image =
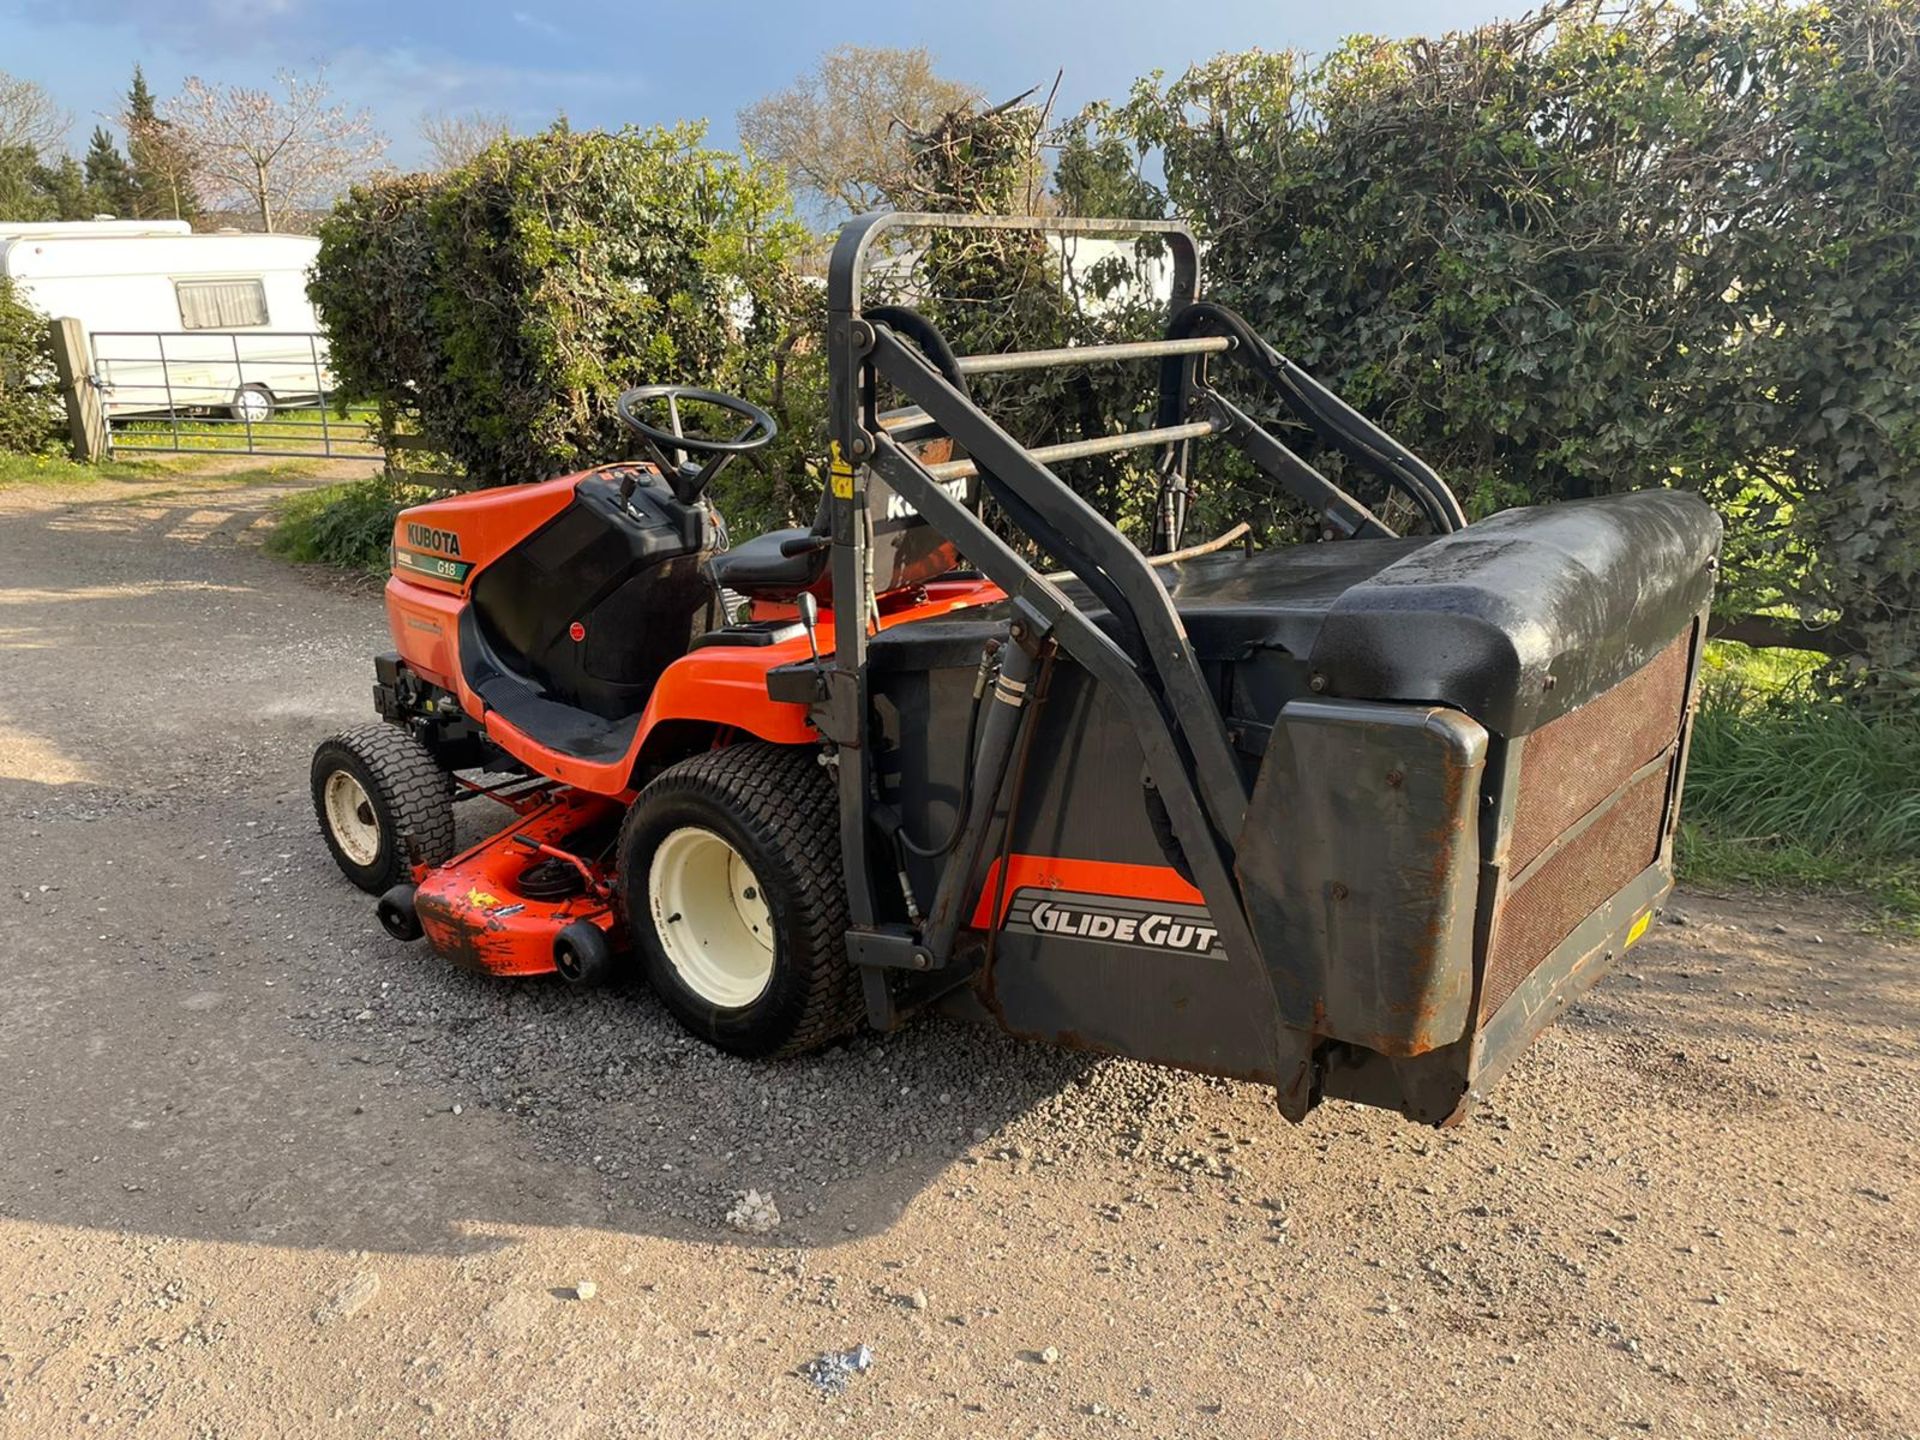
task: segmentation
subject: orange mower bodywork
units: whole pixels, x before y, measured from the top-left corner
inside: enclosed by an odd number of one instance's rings
[[[818,610],[811,643],[790,599],[755,599],[740,612],[755,645],[699,644],[695,629],[715,618],[706,599],[678,623],[688,648],[670,656],[648,678],[644,703],[628,722],[603,724],[597,734],[555,733],[530,722],[553,713],[517,687],[521,711],[485,694],[493,652],[509,643],[476,614],[476,596],[495,567],[583,508],[608,522],[609,500],[628,487],[669,507],[658,467],[621,463],[538,483],[455,496],[407,510],[396,520],[385,603],[395,651],[377,661],[376,705],[385,720],[413,731],[449,770],[479,765],[511,776],[504,784],[452,776],[456,802],[490,798],[514,812],[500,829],[455,855],[407,853],[404,881],[382,892],[379,918],[400,939],[425,938],[440,955],[463,967],[515,978],[560,972],[578,980],[581,957],[609,969],[632,949],[606,848],[646,774],[687,755],[749,739],[785,747],[817,742],[804,700],[770,699],[768,673],[833,647],[833,610]],[[979,579],[916,580],[882,596],[876,630],[1000,598],[997,588]],[[583,593],[547,620],[570,647],[585,647],[599,626],[592,593]],[[640,564],[626,579],[640,585],[657,565]],[[956,556],[934,556],[932,570],[949,570]],[[688,557],[674,554],[661,563],[670,568]]]

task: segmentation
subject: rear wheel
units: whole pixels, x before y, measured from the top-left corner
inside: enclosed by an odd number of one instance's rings
[[[413,863],[438,864],[452,855],[454,848],[453,814],[447,776],[423,742],[394,726],[380,722],[333,736],[317,747],[311,767],[311,795],[324,838],[343,873],[362,890],[378,895],[411,876]]]
[[[623,904],[651,984],[685,1027],[721,1048],[750,1057],[794,1053],[824,1044],[854,1029],[861,1012],[859,992],[844,946],[848,920],[833,786],[810,750],[751,742],[704,754],[669,768],[643,791],[623,826],[617,863]]]

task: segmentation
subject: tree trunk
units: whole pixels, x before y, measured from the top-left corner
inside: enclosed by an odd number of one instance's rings
[[[256,162],[256,195],[259,216],[264,233],[274,233],[274,219],[267,184],[267,168]]]

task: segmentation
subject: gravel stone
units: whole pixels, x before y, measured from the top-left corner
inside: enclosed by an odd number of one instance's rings
[[[324,1327],[350,1318],[364,1309],[380,1293],[381,1281],[377,1272],[363,1271],[357,1273],[336,1290],[315,1312],[315,1323]]]
[[[735,1230],[749,1234],[767,1234],[778,1228],[781,1217],[772,1194],[751,1189],[737,1193],[735,1202],[725,1214],[726,1223]]]

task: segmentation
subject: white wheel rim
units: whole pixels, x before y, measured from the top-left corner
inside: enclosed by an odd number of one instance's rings
[[[239,392],[237,396],[237,405],[241,413],[241,418],[248,422],[261,423],[271,415],[272,406],[269,396],[257,390],[247,389]]]
[[[381,839],[377,816],[366,791],[352,774],[344,770],[336,770],[328,776],[322,793],[329,830],[350,861],[358,866],[371,866],[379,853]]]
[[[744,857],[726,839],[702,827],[686,827],[670,832],[654,851],[648,874],[648,897],[652,920],[666,957],[681,981],[698,997],[722,1009],[736,1009],[752,1003],[766,990],[774,970],[775,936],[763,886]]]

